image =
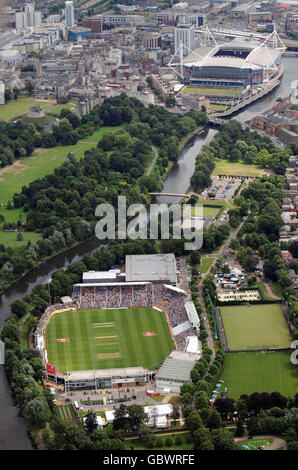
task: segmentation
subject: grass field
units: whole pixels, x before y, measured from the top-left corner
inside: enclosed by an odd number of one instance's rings
[[[54,114],[54,115],[59,117],[60,115],[61,110],[64,109],[70,110],[72,112],[74,111],[77,104],[77,101],[71,100],[70,102],[63,104],[59,104],[49,111],[51,113],[49,114]]]
[[[290,363],[290,352],[274,352],[270,353],[254,352],[246,353],[229,353],[225,354],[225,371],[223,377],[224,382],[223,386],[228,388],[228,396],[237,400],[241,394],[250,394],[256,392],[266,392],[270,393],[276,391],[286,396],[293,396],[297,393],[298,387],[298,367]]]
[[[46,333],[46,345],[49,363],[56,365],[60,372],[65,372],[73,370],[84,370],[142,366],[146,368],[153,369],[163,361],[173,348],[172,339],[164,315],[159,311],[149,308],[132,308],[128,309],[110,309],[106,310],[96,309],[82,309],[55,314],[50,321]],[[57,338],[69,338],[70,342],[58,343]],[[141,333],[153,331],[157,336],[145,336]]]
[[[216,216],[220,210],[220,207],[213,207],[203,206],[203,215],[204,217],[209,216],[216,217]],[[195,206],[194,205],[191,209],[191,216],[200,216],[200,208]]]
[[[229,348],[231,351],[244,350],[267,349],[274,348],[276,349],[289,348],[291,340],[288,328],[279,304],[266,304],[262,305],[220,307],[220,309]]]
[[[188,87],[183,88],[182,93],[200,94],[204,95],[231,96],[238,96],[242,93],[243,89],[227,88],[218,88],[204,87],[206,88],[200,87],[192,87],[186,86]]]
[[[81,159],[84,155],[85,151],[95,146],[106,131],[112,131],[116,132],[122,126],[114,127],[107,126],[100,129],[83,141],[79,141],[76,145],[68,146],[60,146],[47,149],[43,148],[38,149],[29,157],[17,161],[12,165],[0,169],[0,204],[6,202],[13,197],[14,194],[20,192],[23,186],[54,172],[55,168],[59,167],[67,158],[68,153],[72,153],[77,159]]]
[[[9,246],[13,248],[22,246],[27,244],[28,241],[35,242],[42,239],[42,235],[38,233],[30,232],[22,232],[23,237],[23,241],[18,241],[17,238],[17,232],[6,232],[0,231],[0,244],[4,244],[5,246]]]
[[[202,257],[200,266],[198,266],[198,269],[200,273],[206,273],[214,261],[214,258],[203,258]]]
[[[24,97],[17,100],[12,100],[5,104],[0,106],[0,119],[7,121],[13,119],[19,115],[26,114],[31,107],[37,104],[39,104],[45,112],[53,105],[53,103],[45,101],[35,99],[31,97]]]
[[[267,172],[263,169],[252,164],[253,165],[246,164],[242,162],[231,162],[226,159],[217,159],[215,168],[212,174],[215,175],[219,175],[223,174],[235,176],[261,176]]]

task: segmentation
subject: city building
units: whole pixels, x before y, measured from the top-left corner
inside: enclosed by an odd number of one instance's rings
[[[181,45],[182,45],[183,49],[183,54],[184,56],[188,55],[190,51],[192,51],[195,47],[195,29],[194,25],[186,24],[179,24],[178,26],[174,28],[174,49],[175,53],[176,53]]]
[[[87,28],[91,29],[92,33],[101,33],[103,30],[103,19],[101,15],[97,15],[95,16],[87,17],[83,17],[82,27]]]
[[[74,25],[74,6],[73,1],[66,1],[65,4],[65,19],[66,27],[68,28],[72,28]]]
[[[41,25],[42,21],[42,16],[40,11],[35,11],[35,7],[34,4],[32,4],[26,3],[24,6],[24,10],[15,14],[16,28],[17,30],[21,30],[26,28],[28,27],[32,27]]]

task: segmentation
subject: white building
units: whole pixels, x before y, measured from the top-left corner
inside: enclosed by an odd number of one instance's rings
[[[188,55],[190,51],[194,49],[195,47],[195,26],[191,24],[179,24],[178,26],[174,28],[174,42],[175,54],[182,43],[183,46],[183,55]]]
[[[66,27],[69,28],[73,27],[75,23],[74,22],[74,8],[73,1],[66,1],[65,4],[65,19]]]
[[[201,353],[195,353],[184,351],[180,351],[174,350],[166,359],[161,367],[155,376],[156,386],[156,390],[162,392],[160,393],[165,393],[165,390],[169,390],[173,393],[180,393],[180,387],[186,382],[191,382],[190,374],[197,360],[201,357]],[[191,344],[191,349],[193,349],[193,344]]]
[[[5,104],[5,86],[4,82],[0,82],[0,104]]]
[[[15,16],[16,24],[16,30],[20,30],[24,29],[28,27],[32,27],[41,25],[42,21],[42,16],[40,11],[35,11],[35,7],[34,4],[25,4],[24,9],[25,10],[21,12],[17,12]]]

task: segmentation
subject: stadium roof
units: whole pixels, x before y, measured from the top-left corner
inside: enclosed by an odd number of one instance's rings
[[[184,65],[186,68],[194,66],[197,67],[217,67],[240,68],[249,68],[257,70],[263,67],[272,65],[277,61],[281,54],[281,50],[277,48],[269,47],[265,45],[262,48],[260,43],[254,40],[244,41],[237,40],[218,45],[212,48],[198,48],[188,55],[184,60]],[[223,50],[239,51],[241,49],[249,52],[246,58],[226,56],[222,55],[215,55],[218,51]]]
[[[72,371],[64,376],[70,380],[84,380],[97,378],[110,377],[116,378],[133,377],[137,377],[142,376],[146,374],[146,370],[142,367],[130,367],[128,368],[120,368],[106,369],[90,370]]]
[[[170,290],[172,290],[176,292],[181,293],[185,295],[187,295],[187,294],[184,290],[177,287],[165,284],[164,286]]]
[[[186,351],[192,353],[200,353],[201,351],[201,346],[197,336],[190,336],[186,338],[188,342],[187,345]]]
[[[164,362],[160,369],[158,371],[156,375],[156,379],[164,380],[164,379],[183,382],[190,382],[190,373],[193,368],[196,361],[200,356],[197,354],[193,354],[185,352],[177,351],[173,351]]]
[[[143,285],[149,284],[149,282],[139,282],[135,281],[137,282],[121,282],[101,283],[79,283],[74,285],[74,286],[85,287],[93,287],[100,286],[98,287],[119,286],[124,286]]]
[[[189,319],[192,324],[198,326],[200,325],[200,320],[194,304],[192,301],[186,301],[185,304],[185,309],[187,313]]]
[[[108,271],[94,271],[84,272],[83,275],[83,282],[84,280],[101,279],[116,279],[117,274],[121,273],[120,272],[120,270],[112,270]]]
[[[172,283],[177,283],[176,264],[175,257],[173,253],[169,254],[157,254],[135,255],[126,255],[126,281],[169,281]]]

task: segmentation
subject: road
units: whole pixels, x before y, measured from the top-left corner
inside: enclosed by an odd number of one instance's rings
[[[158,158],[158,155],[159,157],[158,151],[155,146],[152,146],[152,148],[154,152],[155,155],[146,173],[146,176],[150,176],[150,175],[155,164]]]

